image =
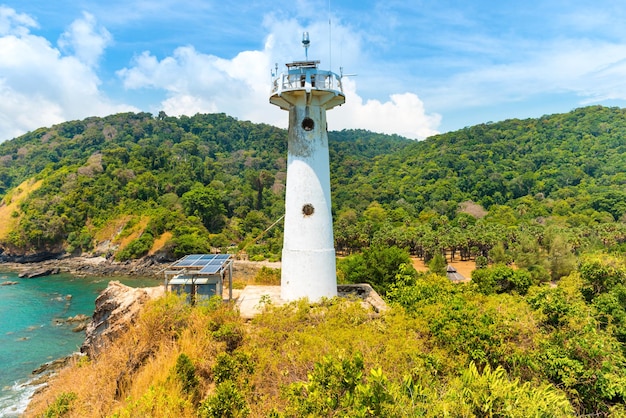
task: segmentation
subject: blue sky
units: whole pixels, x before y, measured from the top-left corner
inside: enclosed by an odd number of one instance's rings
[[[170,116],[221,111],[237,118],[287,127],[287,114],[268,103],[270,73],[276,62],[282,70],[285,62],[303,59],[302,32],[309,31],[312,43],[308,57],[321,60],[320,68],[357,75],[343,79],[347,103],[328,112],[330,130],[355,128],[402,135],[417,139],[479,123],[565,112],[578,107],[594,104],[625,107],[626,95],[626,3],[611,0],[587,1],[497,1],[296,0],[292,1],[136,0],[54,0],[0,0],[0,142],[34,129],[66,121],[127,111],[165,112]]]

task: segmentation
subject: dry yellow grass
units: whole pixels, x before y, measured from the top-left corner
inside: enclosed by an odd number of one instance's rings
[[[134,240],[140,237],[146,228],[150,220],[150,216],[142,216],[136,224],[131,229],[130,233],[126,234],[118,240],[116,240],[119,244],[119,248],[120,250],[124,248]]]
[[[157,238],[155,240],[152,247],[149,252],[148,255],[152,255],[154,254],[164,246],[166,242],[170,240],[173,236],[172,232],[166,231]]]
[[[34,191],[40,187],[43,181],[41,180],[28,179],[22,183],[5,197],[5,198],[0,204],[0,240],[4,240],[17,224],[19,221],[19,217],[13,217],[13,213],[18,209],[20,203]]]
[[[129,417],[142,416],[192,418],[197,418],[196,406],[191,403],[181,389],[179,380],[175,375],[176,360],[182,352],[193,360],[198,375],[207,376],[214,365],[217,354],[224,350],[223,344],[216,341],[207,330],[208,322],[223,314],[231,321],[241,323],[239,316],[224,306],[219,313],[208,315],[201,310],[191,310],[184,300],[170,294],[163,298],[152,302],[129,329],[90,360],[86,358],[77,360],[54,376],[47,389],[37,394],[29,405],[24,417],[39,417],[63,394],[74,393],[77,397],[69,412],[63,416],[84,418],[108,416]],[[203,399],[213,387],[212,383],[203,379],[198,389]]]
[[[114,240],[116,236],[120,233],[124,226],[129,222],[132,216],[126,215],[108,222],[106,226],[99,230],[95,235],[95,239],[97,242],[112,241]]]

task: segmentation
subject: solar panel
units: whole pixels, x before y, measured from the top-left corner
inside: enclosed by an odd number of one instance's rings
[[[200,268],[199,273],[208,274],[214,274],[219,271],[226,262],[230,259],[231,255],[229,254],[192,254],[184,257],[173,265],[173,267],[192,268]]]
[[[194,265],[203,255],[201,254],[192,254],[184,257],[175,264],[174,266],[181,267],[189,267]]]
[[[221,264],[217,265],[207,265],[202,268],[199,272],[199,273],[204,274],[214,274],[218,272],[221,268]]]

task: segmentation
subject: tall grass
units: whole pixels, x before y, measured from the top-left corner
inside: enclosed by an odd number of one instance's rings
[[[327,405],[310,405],[307,394],[324,387],[323,375],[336,376],[339,365],[356,358],[362,370],[354,369],[348,393],[339,384],[337,398],[344,407],[365,411],[363,416],[372,416],[368,411],[388,411],[389,416],[430,416],[454,410],[457,397],[463,390],[458,380],[468,369],[468,356],[463,349],[441,341],[442,337],[434,334],[432,319],[442,314],[435,309],[422,311],[427,317],[409,315],[399,307],[379,316],[358,301],[334,298],[315,305],[303,299],[280,307],[270,306],[250,322],[244,322],[233,307],[215,299],[193,307],[186,304],[183,298],[170,294],[149,304],[133,327],[90,358],[77,361],[59,373],[50,383],[49,388],[35,398],[25,416],[38,417],[60,402],[61,397],[74,394],[62,417],[211,417],[226,416],[237,417],[296,416],[292,412],[312,408],[327,410]],[[510,304],[475,306],[479,315],[484,308],[500,321],[497,310],[506,311],[505,319],[514,314],[523,321],[521,330],[507,323],[512,332],[500,337],[512,344],[516,342],[515,355],[522,359],[531,358],[538,347],[527,336],[538,331],[526,307]],[[510,383],[503,370],[499,376],[502,385]],[[534,388],[529,384],[520,389],[532,396]],[[564,399],[557,391],[555,397],[560,403]],[[372,410],[369,402],[379,402]]]

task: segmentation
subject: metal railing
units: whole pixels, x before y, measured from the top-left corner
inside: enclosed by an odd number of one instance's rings
[[[278,93],[282,91],[303,89],[310,90],[314,89],[321,90],[331,90],[343,93],[343,90],[340,76],[330,71],[322,71],[315,69],[307,68],[291,69],[288,73],[282,73],[273,79],[271,94]]]

